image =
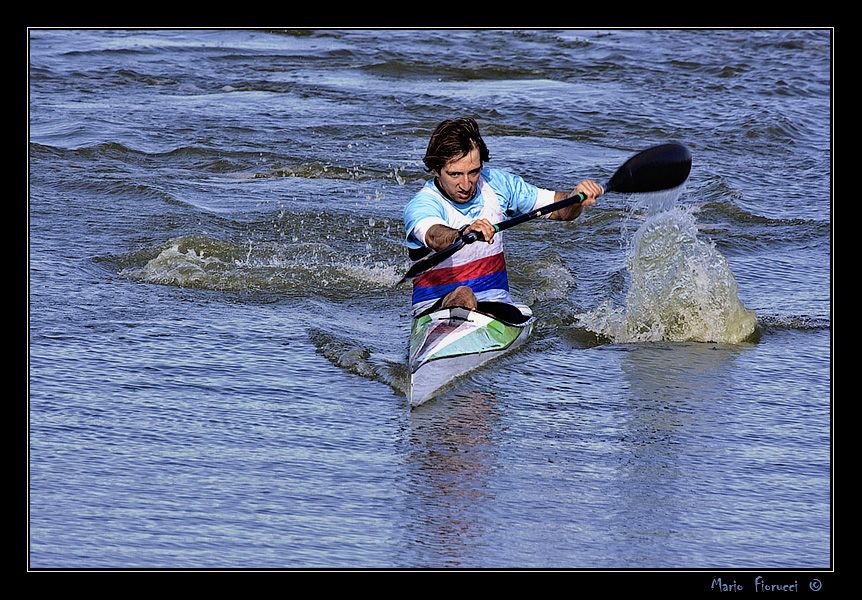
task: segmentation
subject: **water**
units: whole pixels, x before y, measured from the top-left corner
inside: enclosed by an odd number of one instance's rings
[[[678,190],[641,195],[649,199],[646,219],[630,240],[626,260],[629,282],[625,309],[613,308],[608,301],[594,311],[580,317],[582,326],[617,343],[626,342],[695,341],[739,344],[754,339],[757,331],[757,320],[754,311],[748,310],[740,300],[738,286],[726,260],[713,244],[700,238],[697,224],[692,214],[675,206]]]
[[[831,32],[827,30],[344,30],[33,30],[29,37],[29,564],[31,568],[392,568],[825,569],[831,567]],[[656,143],[683,141],[693,153],[692,176],[683,189],[658,201],[611,193],[573,224],[532,221],[507,232],[512,293],[540,317],[533,337],[522,350],[466,377],[441,397],[411,412],[406,401],[410,290],[393,286],[410,264],[402,244],[401,209],[426,178],[420,160],[434,124],[459,113],[477,116],[491,151],[491,162],[546,188],[569,189],[584,176],[605,181],[629,155]]]

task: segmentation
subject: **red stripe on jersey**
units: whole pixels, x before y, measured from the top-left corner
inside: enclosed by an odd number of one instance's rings
[[[457,266],[433,269],[421,275],[414,280],[414,285],[421,287],[430,287],[466,281],[506,270],[505,256],[502,251],[492,256],[486,257]]]

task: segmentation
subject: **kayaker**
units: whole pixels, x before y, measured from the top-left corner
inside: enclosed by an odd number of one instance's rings
[[[477,122],[471,118],[455,118],[440,123],[432,133],[423,161],[433,176],[404,208],[407,247],[413,261],[430,252],[444,249],[465,233],[476,231],[484,241],[465,246],[451,257],[413,280],[413,316],[439,309],[457,306],[475,310],[479,302],[515,303],[510,295],[501,233],[495,233],[494,224],[582,192],[587,196],[586,200],[551,213],[548,217],[553,220],[569,221],[579,217],[583,207],[593,205],[603,188],[594,180],[582,180],[570,193],[539,188],[506,171],[488,167],[489,151],[481,136]]]

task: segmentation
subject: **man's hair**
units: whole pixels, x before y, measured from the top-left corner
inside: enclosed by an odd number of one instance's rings
[[[431,136],[423,161],[428,170],[438,172],[452,159],[459,159],[468,154],[475,147],[480,151],[480,158],[483,163],[490,160],[489,151],[481,136],[477,122],[473,119],[468,117],[445,120],[437,126]]]

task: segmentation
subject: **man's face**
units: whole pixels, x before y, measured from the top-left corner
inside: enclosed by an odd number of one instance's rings
[[[472,199],[475,193],[482,165],[479,150],[474,147],[468,154],[460,158],[451,160],[436,174],[440,186],[449,198],[459,203],[465,203]]]

